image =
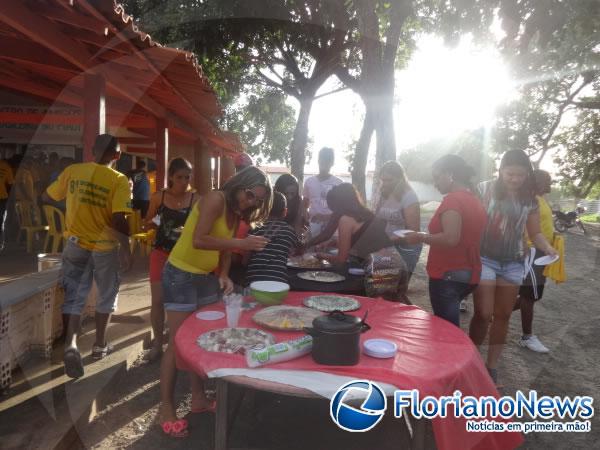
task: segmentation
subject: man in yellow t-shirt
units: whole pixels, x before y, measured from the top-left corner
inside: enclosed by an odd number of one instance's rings
[[[543,294],[546,278],[543,274],[545,266],[537,265],[533,261],[546,255],[536,248],[528,238],[529,253],[526,259],[526,276],[519,291],[519,296],[516,307],[521,309],[522,335],[519,341],[519,346],[541,353],[546,353],[550,350],[542,344],[536,335],[532,334],[532,325],[535,302],[541,300]],[[541,170],[534,170],[536,190],[536,195],[539,207],[540,227],[542,233],[548,242],[554,242],[554,228],[551,208],[543,196],[551,191],[552,178],[548,172]]]
[[[4,251],[5,241],[5,229],[6,211],[10,188],[14,183],[14,178],[12,169],[8,163],[4,160],[0,158],[0,252]]]
[[[92,349],[92,358],[101,359],[113,349],[106,341],[105,334],[111,313],[115,310],[119,285],[119,261],[123,270],[127,270],[131,264],[128,235],[129,231],[125,215],[131,213],[131,194],[126,176],[108,167],[121,156],[117,139],[109,134],[98,135],[93,148],[95,162],[74,164],[66,168],[47,189],[44,199],[59,201],[66,198],[66,225],[68,238],[62,257],[63,283],[65,298],[62,309],[67,325],[64,360],[67,375],[75,379],[83,376],[83,367],[80,354],[77,348],[77,334],[79,330],[80,316],[94,279],[98,289],[98,297],[96,305],[96,341]]]

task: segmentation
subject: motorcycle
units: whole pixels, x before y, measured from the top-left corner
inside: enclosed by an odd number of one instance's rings
[[[579,227],[582,231],[585,236],[586,230],[582,222],[579,218],[580,215],[584,214],[587,209],[585,206],[578,205],[574,211],[570,211],[565,213],[559,210],[553,210],[554,222],[555,230],[563,234],[567,229],[575,227]]]

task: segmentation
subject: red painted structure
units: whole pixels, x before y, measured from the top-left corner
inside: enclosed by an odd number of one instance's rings
[[[222,113],[215,94],[192,53],[158,45],[149,35],[140,31],[121,6],[110,0],[20,0],[1,2],[0,16],[0,89],[26,95],[51,106],[69,106],[79,108],[82,112],[71,116],[21,112],[0,112],[0,122],[35,124],[82,125],[81,139],[85,159],[91,159],[91,144],[97,134],[107,131],[116,134],[128,151],[146,153],[151,149],[157,162],[157,186],[164,186],[165,167],[169,158],[169,144],[184,145],[194,149],[194,165],[210,171],[210,164],[202,159],[238,151],[243,149],[236,136],[219,129],[215,122]],[[31,134],[44,134],[44,127],[38,126]]]

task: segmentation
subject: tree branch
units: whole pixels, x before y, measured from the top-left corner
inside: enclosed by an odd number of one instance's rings
[[[356,78],[351,75],[346,67],[338,66],[334,71],[334,73],[343,84],[347,86],[355,92],[360,94],[361,88],[361,84],[360,80]]]
[[[570,102],[578,108],[588,109],[592,109],[597,110],[595,109],[600,109],[600,100],[596,101],[588,101],[574,102]]]
[[[397,0],[392,3],[390,14],[390,25],[386,33],[386,42],[384,48],[383,58],[382,62],[384,67],[394,66],[398,49],[401,34],[403,26],[408,17],[413,13],[412,2],[401,0]]]
[[[279,89],[292,96],[296,98],[300,98],[301,94],[296,90],[289,86],[284,83],[279,84],[264,74],[259,70],[257,70],[257,74],[270,86]]]
[[[581,85],[572,92],[570,92],[564,102],[560,105],[555,119],[543,140],[542,141],[542,151],[536,163],[536,167],[538,167],[542,160],[550,149],[549,143],[560,124],[565,111],[572,102],[573,100],[581,91],[585,87],[593,81],[593,78],[584,75]]]

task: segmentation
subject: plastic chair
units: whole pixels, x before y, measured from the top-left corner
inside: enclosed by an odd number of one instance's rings
[[[130,250],[133,255],[138,246],[143,257],[149,255],[152,249],[152,244],[154,236],[154,230],[146,232],[142,231],[142,219],[140,210],[133,210],[132,214],[128,215],[128,220],[130,236]]]
[[[52,242],[51,253],[57,253],[64,244],[64,233],[66,230],[64,213],[59,209],[50,205],[43,205],[43,210],[49,229],[44,242],[44,252],[50,253],[50,239]]]
[[[24,232],[25,233],[26,239],[27,253],[33,253],[33,242],[37,239],[39,232],[48,231],[49,227],[41,224],[41,215],[37,205],[29,201],[19,201],[15,203],[15,208],[19,224],[19,232],[17,238],[17,242],[20,243]]]

